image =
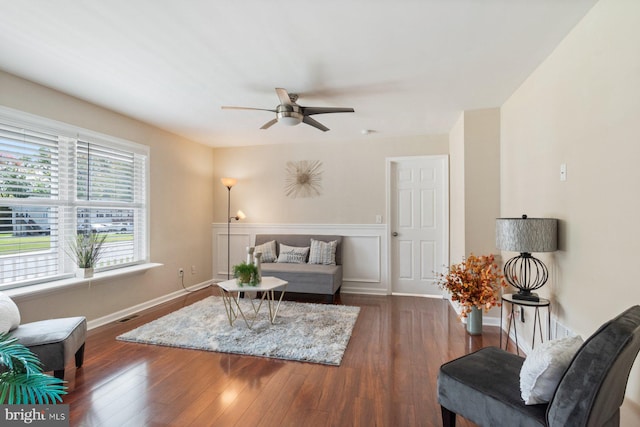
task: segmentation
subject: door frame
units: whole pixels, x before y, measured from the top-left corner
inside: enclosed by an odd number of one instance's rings
[[[391,200],[392,196],[391,191],[391,172],[392,164],[405,160],[430,160],[435,159],[443,161],[443,165],[445,184],[445,190],[443,196],[443,203],[445,211],[443,217],[445,231],[445,236],[443,244],[444,260],[444,266],[449,266],[450,248],[450,202],[449,155],[444,154],[438,155],[428,155],[389,157],[385,159],[386,175],[385,183],[386,189],[386,207],[385,211],[386,219],[385,223],[387,244],[386,262],[386,268],[387,276],[386,280],[387,284],[387,295],[393,294],[393,284],[394,272],[397,266],[392,265],[392,238],[391,233],[392,224],[390,223],[391,215]],[[430,296],[416,295],[423,297],[432,297]],[[439,298],[441,296],[432,296]]]

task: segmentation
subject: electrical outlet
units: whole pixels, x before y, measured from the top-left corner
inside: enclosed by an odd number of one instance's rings
[[[196,274],[196,267],[197,266],[193,265],[191,267],[191,274],[194,275]]]
[[[183,277],[184,275],[184,270],[182,267],[178,269],[178,277]]]

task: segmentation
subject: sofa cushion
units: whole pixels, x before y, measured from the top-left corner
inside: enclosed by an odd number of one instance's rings
[[[307,258],[310,248],[309,246],[305,247],[297,247],[289,246],[284,244],[280,244],[280,249],[277,261],[279,263],[286,263],[303,264],[307,262]]]
[[[276,245],[276,240],[272,240],[259,245],[255,246],[254,253],[260,252],[262,253],[261,260],[262,263],[272,263],[277,260]]]
[[[336,251],[337,247],[337,241],[335,240],[328,242],[318,240],[311,238],[310,252],[309,259],[309,264],[336,265],[335,256]]]
[[[342,284],[342,266],[338,265],[333,266],[314,264],[268,263],[262,265],[262,276],[273,276],[289,282],[285,292],[331,295],[335,294]]]
[[[0,333],[6,333],[15,329],[19,326],[21,318],[19,310],[17,306],[11,298],[4,293],[0,292]]]
[[[522,398],[527,405],[546,403],[550,401],[564,373],[583,342],[580,336],[548,341],[535,348],[527,357],[524,362],[520,374],[520,385]]]

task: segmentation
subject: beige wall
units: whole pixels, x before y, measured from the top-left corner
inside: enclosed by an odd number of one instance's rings
[[[634,304],[640,303],[640,288],[634,273],[640,250],[640,222],[636,217],[640,209],[640,166],[640,49],[640,3],[636,0],[600,0],[548,58],[505,103],[502,109],[501,213],[505,216],[517,216],[524,212],[532,216],[560,218],[560,251],[544,258],[550,266],[552,281],[539,292],[552,299],[554,313],[564,325],[586,338],[602,323]],[[640,367],[637,360],[629,382],[627,396],[640,404]],[[567,163],[568,177],[567,182],[559,182],[560,163]]]
[[[452,265],[459,262],[466,256],[465,199],[465,169],[464,122],[465,113],[462,113],[450,132],[449,136],[450,164],[449,172],[450,176],[450,262]]]
[[[471,253],[479,255],[496,253],[495,242],[495,218],[499,217],[500,203],[500,110],[496,108],[464,111],[449,134],[450,144],[451,206],[451,262],[456,264]]]
[[[448,154],[448,140],[447,135],[404,137],[401,141],[377,138],[363,142],[347,141],[343,143],[307,144],[303,142],[295,144],[233,148],[218,148],[214,150],[215,198],[218,202],[214,214],[214,221],[224,223],[226,219],[227,201],[227,190],[220,182],[220,177],[229,176],[239,179],[232,191],[232,214],[240,208],[247,216],[246,222],[268,224],[374,224],[377,215],[382,215],[385,224],[386,195],[385,190],[386,176],[385,159],[389,157]],[[319,160],[322,164],[322,195],[311,198],[290,198],[284,194],[286,162],[300,160]]]
[[[498,108],[464,111],[465,155],[465,229],[466,249],[467,253],[473,252],[475,255],[496,253],[495,242],[495,219],[499,216],[500,204],[500,110]]]
[[[499,217],[500,205],[500,111],[497,107],[489,109],[473,110],[463,112],[452,128],[449,134],[450,156],[450,260],[452,264],[460,262],[471,253],[477,255],[498,254],[495,245],[495,218]],[[497,323],[501,313],[497,307],[484,316],[492,320],[485,319],[485,323]]]
[[[182,139],[174,135],[0,71],[0,105],[136,142],[150,147],[150,225],[151,261],[164,264],[143,274],[67,288],[63,291],[29,297],[21,297],[16,300],[21,310],[23,322],[58,316],[85,315],[89,321],[182,289],[176,272],[178,267],[185,267],[185,282],[187,286],[208,281],[212,276],[211,224],[213,209],[213,150],[209,147]],[[191,274],[191,265],[196,265],[196,274]]]

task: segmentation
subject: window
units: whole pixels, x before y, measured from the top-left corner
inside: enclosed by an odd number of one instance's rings
[[[147,193],[148,147],[55,122],[2,108],[0,112],[0,289],[71,277],[75,270],[75,261],[68,255],[69,243],[79,233],[105,233],[106,237],[103,255],[96,267],[97,271],[123,267],[148,261],[147,232]]]

